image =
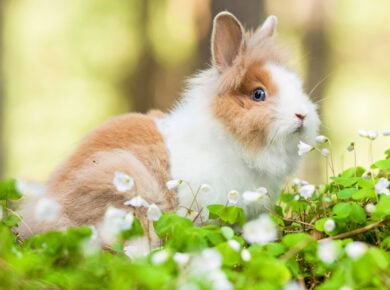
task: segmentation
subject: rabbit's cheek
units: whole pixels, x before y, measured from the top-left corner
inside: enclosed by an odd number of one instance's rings
[[[227,95],[216,99],[212,106],[213,117],[218,120],[226,131],[245,148],[252,150],[257,150],[264,145],[272,119],[269,111],[254,105],[247,101],[243,103],[237,102],[237,96]]]

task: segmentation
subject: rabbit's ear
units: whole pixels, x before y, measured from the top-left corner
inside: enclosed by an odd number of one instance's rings
[[[264,39],[273,37],[275,35],[277,26],[277,17],[272,15],[268,16],[261,26],[257,28],[252,37],[252,38],[255,43],[259,43]]]
[[[212,47],[211,49],[213,65],[216,66],[219,71],[221,71],[227,67],[231,66],[236,57],[245,49],[245,35],[244,30],[241,24],[231,13],[227,12],[221,12],[215,17],[213,26],[212,39]]]

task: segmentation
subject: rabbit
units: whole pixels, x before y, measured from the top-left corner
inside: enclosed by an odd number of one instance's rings
[[[241,192],[262,187],[267,189],[270,204],[277,202],[279,189],[285,180],[298,166],[300,159],[297,153],[297,145],[300,140],[310,143],[316,136],[320,122],[316,106],[303,91],[301,81],[295,72],[287,66],[288,58],[286,52],[275,40],[277,21],[276,16],[269,16],[260,27],[253,32],[246,32],[236,17],[228,12],[221,12],[214,18],[211,39],[211,66],[190,79],[181,101],[167,114],[155,110],[147,114],[131,113],[115,117],[90,132],[75,151],[51,176],[46,185],[45,195],[56,200],[61,206],[58,220],[51,223],[34,223],[31,211],[31,204],[25,203],[20,211],[29,227],[21,225],[18,232],[23,239],[34,233],[88,224],[97,225],[101,222],[108,205],[135,211],[133,207],[125,206],[124,202],[139,194],[149,203],[154,203],[163,211],[175,211],[184,216],[196,211],[202,220],[207,218],[207,204],[226,204],[228,192],[233,189]],[[118,192],[112,182],[115,171],[121,171],[134,179],[134,187],[126,192]],[[168,189],[166,183],[170,180],[186,180],[195,188],[208,184],[196,193],[184,184]],[[149,230],[146,235],[148,242],[155,246],[158,239],[147,225],[145,214],[138,214],[142,225]],[[252,208],[248,206],[246,210],[249,219],[265,209],[259,206]]]

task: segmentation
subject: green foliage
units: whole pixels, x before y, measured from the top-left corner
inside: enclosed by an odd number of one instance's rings
[[[366,169],[359,167],[350,168],[331,178],[331,182],[316,187],[310,198],[300,195],[300,185],[295,185],[287,192],[283,192],[279,202],[270,214],[271,219],[278,225],[280,239],[263,244],[247,244],[243,227],[245,223],[244,211],[240,207],[229,205],[209,205],[208,210],[211,223],[195,226],[191,220],[172,213],[164,213],[159,220],[154,222],[154,229],[161,242],[161,247],[140,258],[130,259],[123,252],[123,242],[144,234],[140,221],[135,219],[131,229],[121,232],[120,238],[111,250],[105,250],[96,245],[92,237],[93,231],[91,227],[71,228],[65,231],[55,231],[33,236],[25,241],[21,242],[12,230],[21,220],[9,207],[9,201],[17,199],[21,196],[16,189],[14,180],[0,181],[0,200],[2,204],[2,217],[0,225],[0,289],[177,289],[195,286],[199,289],[282,289],[289,283],[298,283],[312,289],[328,290],[349,287],[353,289],[386,289],[390,287],[390,195],[378,193],[376,187],[381,178],[389,178],[390,151],[386,151],[386,159],[375,162],[371,167],[372,172],[367,178]]]

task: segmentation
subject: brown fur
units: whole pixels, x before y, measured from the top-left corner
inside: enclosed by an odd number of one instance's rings
[[[219,59],[233,59],[229,61],[232,65],[221,72],[217,94],[218,96],[214,101],[211,109],[213,113],[225,126],[235,139],[239,141],[243,147],[250,151],[257,151],[264,142],[263,138],[268,135],[267,129],[272,121],[270,106],[274,104],[276,100],[277,89],[272,80],[271,74],[264,68],[265,63],[271,61],[274,63],[285,63],[287,59],[286,55],[282,49],[273,41],[273,31],[274,27],[263,31],[261,27],[253,33],[244,34],[243,29],[239,22],[223,28],[229,32],[229,27],[233,28],[235,38],[224,38],[224,45],[228,47],[240,47],[235,49],[237,55],[231,55],[231,51],[224,51],[216,49],[218,45],[213,45],[214,50],[213,57]],[[252,93],[256,88],[261,88],[265,90],[267,97],[266,102],[254,102],[251,98]],[[213,37],[213,42],[218,42],[218,31],[214,31]],[[240,30],[245,41],[242,41],[240,36],[235,34]],[[238,25],[242,29],[237,29]]]
[[[274,102],[276,90],[269,73],[260,66],[255,65],[250,67],[244,77],[242,85],[237,89],[222,93],[214,102],[212,106],[212,110],[217,119],[221,121],[232,135],[248,150],[256,151],[264,142],[263,138],[268,135],[267,129],[272,121],[271,110],[268,109]],[[267,94],[267,102],[254,102],[251,98],[252,92],[258,88],[263,88]]]
[[[111,205],[116,207],[130,209],[122,203],[139,194],[148,202],[157,204],[164,211],[173,211],[176,207],[176,199],[175,194],[167,189],[165,184],[169,179],[169,157],[162,138],[152,118],[146,115],[138,114],[127,114],[116,117],[97,128],[86,136],[74,154],[52,175],[47,184],[48,195],[58,201],[62,208],[59,220],[52,224],[42,223],[29,225],[34,233],[56,228],[63,228],[88,224],[97,225],[101,220],[107,207]],[[130,192],[121,193],[117,192],[112,182],[114,177],[114,171],[121,171],[134,178],[135,186]],[[139,217],[145,228],[150,228],[143,209]],[[19,231],[23,238],[29,234],[27,229]],[[154,245],[156,242],[155,236],[151,236]],[[23,213],[29,217],[28,212]],[[24,219],[28,223],[29,219]]]

